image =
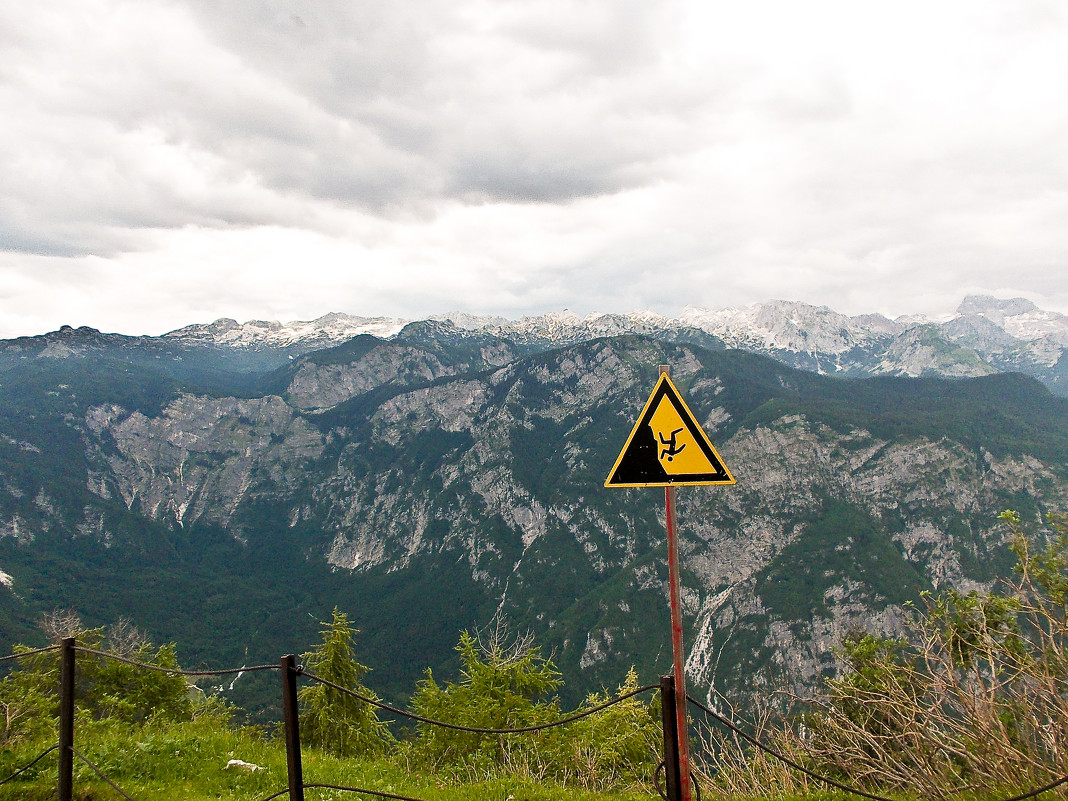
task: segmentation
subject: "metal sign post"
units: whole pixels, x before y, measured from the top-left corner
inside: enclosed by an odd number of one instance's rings
[[[680,572],[676,526],[675,487],[665,486],[666,519],[672,639],[673,671],[675,686],[676,723],[678,735],[679,785],[681,801],[690,801],[691,797],[687,718],[686,711],[685,652],[683,642],[683,628],[681,607]]]

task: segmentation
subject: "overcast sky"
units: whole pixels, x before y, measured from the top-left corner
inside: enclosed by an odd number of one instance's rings
[[[331,311],[414,318],[452,310],[505,315],[649,309],[674,317],[687,305],[715,308],[779,298],[825,305],[846,313],[947,313],[971,293],[1027,297],[1047,309],[1068,312],[1068,5],[1061,0],[807,0],[484,0],[234,0],[38,0],[0,4],[0,338],[42,333],[65,324],[149,335],[216,318],[306,320]]]

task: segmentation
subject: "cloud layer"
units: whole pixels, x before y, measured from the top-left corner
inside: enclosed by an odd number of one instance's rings
[[[785,296],[851,312],[949,312],[966,292],[1026,295],[1047,308],[1068,311],[1068,23],[1062,4],[1035,0],[882,4],[758,0],[745,4],[683,0],[547,0],[541,3],[461,0],[266,2],[45,0],[0,11],[0,337],[36,333],[64,323],[149,334],[221,316],[307,318],[329,311],[417,316],[454,308],[514,315],[557,309],[678,312],[685,305],[721,306]]]

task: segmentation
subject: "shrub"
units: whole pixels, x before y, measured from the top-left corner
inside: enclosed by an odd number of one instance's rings
[[[1068,598],[1068,520],[1062,515],[1049,515],[1049,541],[1037,550],[1024,534],[1018,514],[1006,511],[1001,516],[1012,536],[1012,548],[1019,561],[1014,579],[1000,592],[963,594],[953,590],[927,598],[926,607],[915,614],[908,642],[861,636],[846,641],[842,653],[849,671],[828,684],[828,695],[806,720],[810,731],[804,745],[809,757],[820,768],[865,784],[942,797],[962,788],[993,793],[1008,787],[1037,786],[1068,773]]]
[[[561,716],[557,700],[541,700],[560,687],[559,674],[551,660],[542,657],[531,636],[509,638],[503,626],[496,626],[492,635],[481,640],[466,631],[462,632],[457,647],[462,663],[461,681],[439,685],[428,668],[412,699],[412,708],[423,717],[475,728],[512,729],[552,722]],[[537,771],[536,745],[545,739],[545,734],[499,735],[467,732],[420,723],[412,751],[417,759],[435,768],[456,770],[474,779],[490,775],[499,767]]]
[[[110,718],[137,725],[151,719],[176,721],[189,719],[194,711],[188,686],[183,677],[138,667],[98,655],[78,653],[76,658],[75,701],[79,710],[95,719]],[[0,709],[5,715],[1,744],[20,738],[32,738],[53,730],[58,714],[58,697],[61,657],[58,650],[26,656],[0,684]],[[42,618],[41,627],[55,644],[67,637],[74,637],[80,647],[114,653],[127,659],[170,669],[179,669],[174,645],[165,645],[157,648],[127,622],[121,621],[110,628],[86,628],[72,613],[53,613]],[[32,650],[23,646],[15,646],[16,653]]]
[[[658,694],[651,703],[634,696],[623,700],[607,708],[567,725],[560,730],[546,758],[551,762],[554,777],[580,786],[589,790],[602,790],[614,786],[647,784],[660,759],[659,752],[663,746]],[[638,689],[638,674],[631,667],[622,685],[618,687],[617,697]],[[598,706],[611,700],[606,692],[590,694],[578,711]]]

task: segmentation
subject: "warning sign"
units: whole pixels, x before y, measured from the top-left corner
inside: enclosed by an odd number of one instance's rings
[[[734,484],[735,480],[665,372],[660,378],[605,483],[605,487],[640,487],[679,485]]]

